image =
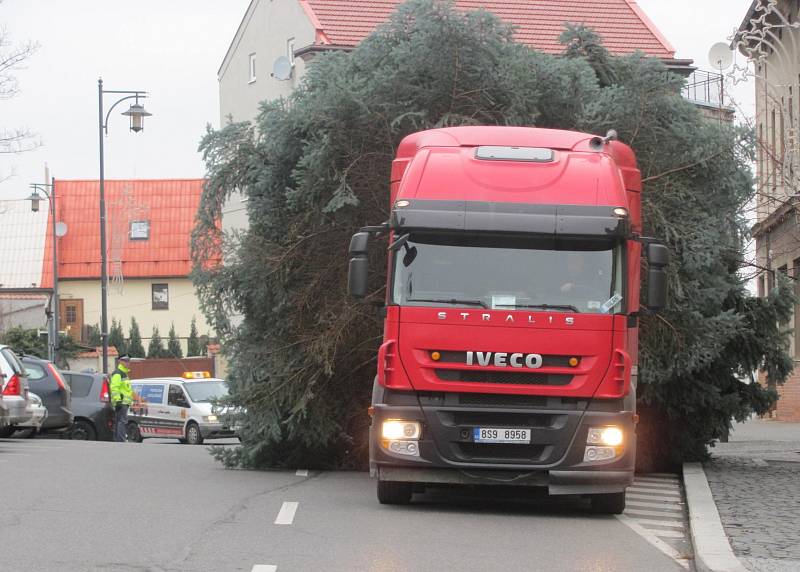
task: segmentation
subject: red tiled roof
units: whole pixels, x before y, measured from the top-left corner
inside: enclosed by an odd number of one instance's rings
[[[166,180],[106,180],[105,185],[109,279],[113,278],[115,270],[121,260],[122,278],[148,277],[187,276],[191,270],[190,241],[204,181],[200,179],[170,179]],[[67,223],[67,234],[58,241],[59,278],[100,278],[99,180],[55,180],[57,220]],[[52,287],[52,236],[48,233],[43,264],[42,287]],[[149,221],[149,237],[146,241],[129,239],[130,221]]]
[[[651,56],[666,59],[674,59],[674,49],[633,0],[454,0],[457,9],[468,10],[486,9],[515,27],[517,40],[543,52],[554,54],[563,52],[564,46],[557,41],[564,29],[564,23],[581,23],[591,28],[602,37],[606,48],[613,54],[629,53],[639,50]],[[317,31],[317,44],[345,47],[352,47],[358,44],[380,24],[385,22],[404,0],[299,0]]]

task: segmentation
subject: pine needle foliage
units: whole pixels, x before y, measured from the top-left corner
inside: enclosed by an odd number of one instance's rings
[[[190,333],[187,342],[187,357],[197,356],[201,355],[200,340],[199,342],[198,333],[195,317],[193,317],[191,322],[190,329]]]
[[[164,347],[162,338],[161,337],[157,326],[153,326],[151,337],[148,345],[147,356],[149,358],[159,358],[168,357],[167,352]]]
[[[174,323],[172,323],[168,336],[168,341],[166,353],[166,357],[179,358],[183,358],[183,353],[182,348],[179,340],[177,336]]]
[[[138,323],[134,317],[132,317],[129,333],[127,352],[131,357],[144,358],[145,356],[145,352],[141,337],[140,331]]]
[[[116,348],[119,356],[128,353],[128,345],[125,340],[121,322],[114,318],[113,317],[109,332],[108,345]],[[97,342],[97,346],[102,345],[102,338]],[[89,345],[92,345],[91,341]]]
[[[670,270],[671,304],[664,316],[643,316],[640,385],[641,404],[649,419],[669,422],[658,431],[659,446],[644,446],[661,463],[703,457],[706,445],[727,427],[731,418],[766,409],[775,393],[736,379],[764,366],[773,384],[783,381],[790,367],[778,322],[788,316],[790,301],[785,285],[764,300],[750,298],[739,277],[746,224],[741,212],[752,195],[752,136],[748,132],[706,120],[680,94],[682,79],[668,72],[661,62],[637,54],[618,58],[607,53],[591,30],[572,28],[566,31],[564,56],[544,55],[513,41],[513,30],[487,11],[456,12],[448,2],[412,0],[353,51],[317,55],[300,85],[289,98],[263,103],[256,123],[231,123],[217,131],[209,129],[200,146],[209,172],[193,237],[194,279],[205,315],[223,339],[234,402],[246,408],[242,447],[214,452],[228,466],[364,467],[367,454],[367,413],[383,324],[372,306],[348,299],[346,284],[349,237],[361,226],[387,220],[390,164],[399,141],[411,132],[434,127],[478,124],[531,126],[574,129],[602,134],[612,128],[637,151],[645,184],[644,197],[645,233],[665,240],[674,256]],[[222,204],[234,191],[246,196],[250,227],[244,231],[222,234],[218,225]],[[378,304],[384,299],[385,251],[374,247],[369,301]],[[225,265],[208,266],[213,251],[221,247]]]

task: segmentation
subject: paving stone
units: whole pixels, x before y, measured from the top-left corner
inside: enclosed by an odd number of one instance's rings
[[[760,572],[800,571],[800,452],[800,440],[796,441],[797,427],[786,424],[785,434],[791,437],[784,441],[770,441],[744,440],[721,444],[712,450],[713,459],[703,466],[724,527],[734,552],[748,569]],[[770,427],[771,432],[780,431],[780,427]]]

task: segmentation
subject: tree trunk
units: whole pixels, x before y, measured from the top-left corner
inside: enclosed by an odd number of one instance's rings
[[[672,450],[673,434],[673,425],[664,412],[652,405],[638,404],[637,409],[640,419],[637,428],[637,448],[636,473],[663,472],[676,472],[680,470],[680,465],[674,461],[675,457]]]

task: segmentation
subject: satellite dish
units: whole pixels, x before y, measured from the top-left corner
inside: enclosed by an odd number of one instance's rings
[[[273,63],[272,77],[278,80],[283,81],[287,80],[291,78],[293,66],[288,57],[284,56],[280,56]]]
[[[727,69],[733,62],[733,53],[728,44],[721,42],[716,43],[710,48],[708,56],[711,66],[719,70]]]
[[[66,235],[67,234],[67,230],[68,228],[66,223],[62,222],[56,222],[55,228],[55,232],[56,236],[60,238]]]

